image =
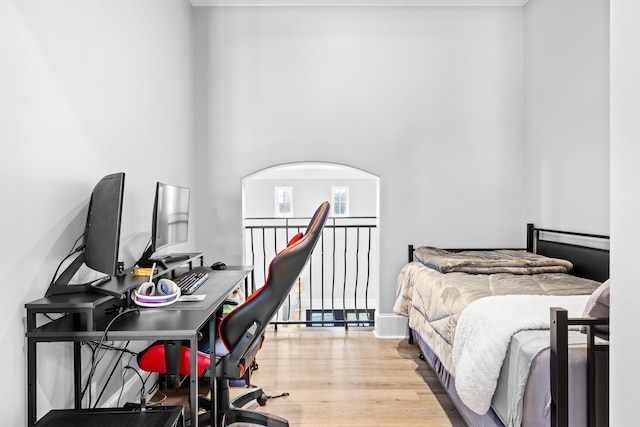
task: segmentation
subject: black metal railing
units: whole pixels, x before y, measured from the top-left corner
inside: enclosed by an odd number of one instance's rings
[[[377,217],[330,217],[306,267],[301,274],[286,302],[272,321],[275,326],[282,324],[296,324],[308,326],[344,326],[346,330],[350,326],[367,327],[374,327],[377,281],[377,270],[371,267],[377,260],[378,247],[376,227]],[[305,231],[309,218],[245,218],[245,252],[246,262],[254,265],[255,283],[260,286],[265,280],[269,264],[276,254],[283,249],[294,235]]]

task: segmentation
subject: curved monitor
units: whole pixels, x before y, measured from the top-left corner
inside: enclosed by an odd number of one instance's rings
[[[152,225],[152,238],[151,242],[152,254],[164,248],[181,243],[186,243],[188,239],[189,211],[190,192],[189,188],[171,185],[158,182],[156,188]]]

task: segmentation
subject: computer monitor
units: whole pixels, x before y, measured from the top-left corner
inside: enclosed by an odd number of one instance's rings
[[[188,242],[189,216],[190,190],[188,187],[184,187],[157,182],[156,187],[152,219],[151,242],[150,244],[137,264],[142,267],[149,266],[154,262],[160,265],[164,265],[164,261],[172,256],[171,254],[159,255],[157,252],[168,247],[182,243]]]
[[[66,293],[82,292],[95,289],[93,285],[108,279],[118,274],[118,261],[125,174],[121,172],[105,176],[97,183],[92,192],[89,203],[87,218],[83,241],[78,250],[79,254],[74,260],[50,286],[46,294],[47,296]],[[105,275],[89,283],[75,284],[69,284],[72,278],[83,264],[89,268]]]

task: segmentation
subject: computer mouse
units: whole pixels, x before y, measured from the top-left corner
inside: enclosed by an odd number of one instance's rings
[[[224,270],[228,267],[227,266],[224,262],[218,261],[212,264],[210,268],[214,270]]]

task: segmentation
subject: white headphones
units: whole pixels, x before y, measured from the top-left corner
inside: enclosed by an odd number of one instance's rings
[[[169,305],[175,303],[181,294],[181,290],[176,283],[166,278],[161,278],[157,284],[150,281],[145,282],[135,289],[132,298],[133,302],[140,306],[147,307],[159,307]]]

